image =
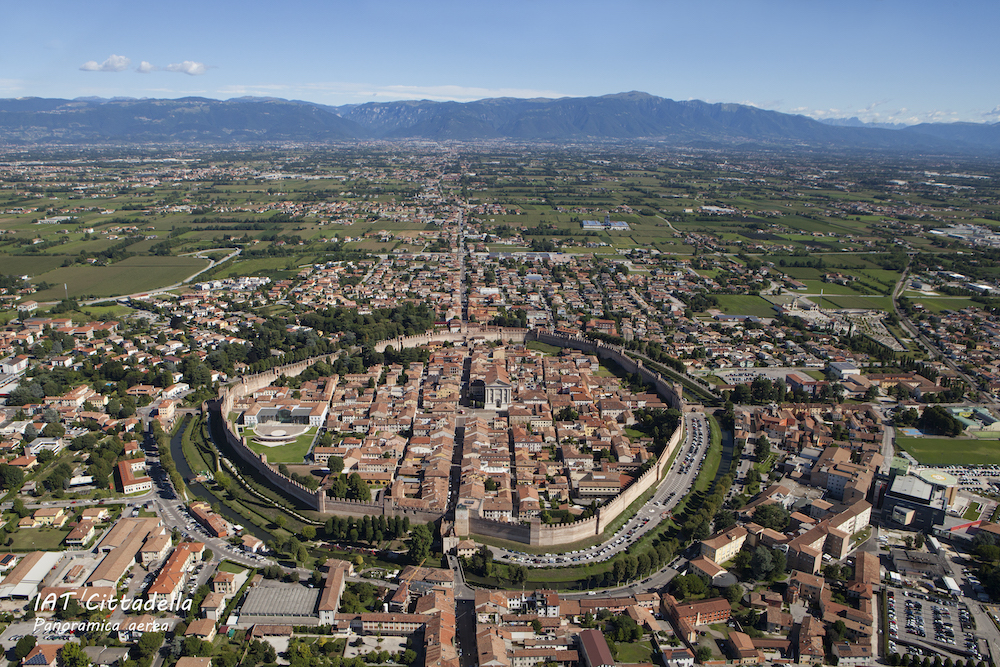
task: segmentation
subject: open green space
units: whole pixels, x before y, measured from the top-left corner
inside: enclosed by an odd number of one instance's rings
[[[982,505],[978,502],[973,501],[966,510],[963,515],[963,519],[974,521],[980,519],[982,512]]]
[[[150,256],[133,256],[107,266],[76,265],[71,267],[61,267],[43,274],[37,278],[55,284],[49,289],[37,292],[34,296],[35,300],[42,301],[63,299],[67,292],[70,297],[93,296],[97,297],[130,294],[165,287],[182,281],[206,266],[208,261],[194,257]]]
[[[214,278],[218,279],[237,276],[268,276],[278,280],[290,277],[299,272],[301,265],[313,263],[309,260],[315,259],[315,254],[311,253],[307,255],[296,255],[289,257],[278,257],[243,259],[235,258],[213,269],[209,274]]]
[[[935,297],[914,296],[909,297],[914,304],[921,304],[926,311],[938,313],[948,310],[957,311],[969,307],[982,308],[983,304],[974,301],[970,298],[960,297]]]
[[[734,315],[740,315],[755,316],[765,318],[775,317],[776,312],[771,304],[760,296],[750,295],[717,295],[720,310],[727,314]]]
[[[13,551],[55,551],[65,549],[64,540],[71,531],[68,527],[62,529],[44,526],[37,528],[21,528],[11,534],[12,544],[7,548]]]
[[[236,574],[246,571],[247,568],[241,566],[231,561],[225,560],[227,561],[222,561],[218,567],[220,571]]]
[[[653,650],[648,640],[641,640],[641,641],[632,643],[623,643],[617,644],[617,661],[624,664],[653,663]]]
[[[244,429],[244,435],[247,439],[249,447],[258,454],[266,454],[268,462],[277,463],[302,463],[309,449],[317,429],[311,426],[306,433],[300,436],[293,442],[287,445],[269,446],[253,441],[253,429]]]
[[[548,355],[557,355],[561,352],[561,348],[538,341],[530,341],[526,343],[526,347],[529,349],[541,352]]]
[[[857,295],[859,292],[848,285],[843,285],[836,283],[825,282],[818,280],[804,280],[803,282],[808,286],[804,293],[811,294],[838,295]]]
[[[60,267],[66,257],[58,256],[28,255],[17,256],[13,255],[0,255],[0,273],[31,276],[40,280],[47,280],[40,277],[44,273]]]
[[[835,295],[837,296],[812,297],[812,300],[817,301],[822,308],[859,309],[878,310],[888,312],[892,310],[891,298],[886,296],[875,296],[869,297],[861,296],[857,296]]]
[[[991,464],[1000,464],[1000,449],[994,441],[971,438],[945,438],[901,437],[897,436],[895,445],[915,457],[920,463],[933,466],[942,465]]]

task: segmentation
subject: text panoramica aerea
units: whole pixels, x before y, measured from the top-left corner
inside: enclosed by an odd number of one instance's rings
[[[81,607],[88,611],[113,611],[120,608],[123,612],[181,611],[185,612],[190,611],[194,601],[188,597],[162,596],[144,600],[140,598],[109,598],[95,594],[77,600]],[[137,632],[155,632],[168,629],[168,624],[153,622],[138,624],[126,620],[122,622],[108,620],[99,622],[85,620],[79,621],[54,621],[36,617],[34,631],[38,631],[66,633],[77,630],[86,631],[96,630],[105,631],[114,631],[125,630]],[[73,593],[68,592],[60,595],[52,594],[36,596],[34,607],[35,612],[55,611],[59,608],[67,611],[70,599],[77,599]]]

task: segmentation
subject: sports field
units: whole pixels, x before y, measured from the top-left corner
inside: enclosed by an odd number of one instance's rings
[[[912,455],[922,464],[934,465],[1000,464],[1000,443],[994,440],[982,440],[974,438],[952,438],[896,437],[896,445]]]

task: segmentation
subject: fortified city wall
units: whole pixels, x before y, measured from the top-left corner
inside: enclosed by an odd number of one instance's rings
[[[255,375],[247,376],[221,389],[218,399],[207,406],[222,419],[228,443],[239,458],[265,478],[271,485],[308,508],[324,513],[359,517],[367,515],[410,516],[412,520],[424,522],[441,519],[441,513],[399,507],[384,495],[379,501],[369,502],[328,498],[323,487],[313,491],[280,473],[277,466],[268,462],[266,455],[254,453],[229,417],[237,400],[272,384],[282,376],[294,377],[318,361],[333,362],[334,355],[323,355],[272,369]],[[462,520],[455,525],[462,534],[481,534],[538,546],[559,546],[598,536],[630,505],[658,482],[671,455],[683,437],[683,422],[672,435],[656,463],[621,493],[600,508],[595,516],[585,520],[562,524],[543,524],[537,517],[528,524],[499,522],[479,517],[469,517],[467,527]],[[683,388],[628,356],[623,348],[586,338],[518,328],[478,327],[473,325],[454,331],[430,333],[387,340],[376,345],[375,349],[382,352],[389,346],[399,349],[419,346],[424,344],[476,340],[522,343],[533,340],[560,347],[569,347],[613,361],[630,373],[638,373],[672,407],[684,410]]]

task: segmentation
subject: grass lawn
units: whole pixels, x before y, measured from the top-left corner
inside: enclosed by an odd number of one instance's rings
[[[706,453],[702,469],[695,482],[693,489],[695,491],[703,491],[709,488],[714,480],[721,462],[722,455],[721,436],[721,430],[717,422],[713,416],[709,415],[708,419],[710,428],[710,442],[709,447]]]
[[[63,542],[71,530],[70,528],[60,529],[49,527],[42,527],[38,528],[20,528],[11,535],[13,541],[9,549],[13,551],[55,551],[64,549]]]
[[[302,463],[316,433],[316,427],[311,427],[304,435],[300,436],[291,444],[271,447],[253,442],[253,429],[245,429],[244,434],[250,447],[254,452],[266,454],[269,462]]]
[[[980,503],[973,501],[963,514],[963,519],[974,521],[980,518],[982,511],[982,507]]]
[[[819,302],[821,308],[858,309],[863,309],[887,311],[891,311],[891,298],[883,296],[874,296],[870,297],[862,296],[825,296],[821,298],[816,296],[813,300]]]
[[[870,538],[871,532],[871,526],[868,526],[861,531],[854,534],[851,539],[851,544],[852,548],[857,546],[865,541]]]
[[[649,663],[653,662],[652,657],[653,652],[651,647],[649,641],[643,640],[635,643],[623,643],[617,645],[617,661],[621,663]]]
[[[241,566],[234,563],[230,561],[224,561],[217,567],[220,571],[238,574],[245,571],[247,568]]]
[[[1000,464],[1000,449],[992,441],[973,438],[950,438],[896,437],[896,445],[912,455],[922,464],[931,465]]]
[[[944,297],[936,298],[920,296],[911,296],[910,299],[915,304],[922,304],[926,311],[937,313],[947,310],[952,310],[957,311],[971,306],[981,308],[983,304],[978,303],[969,298],[961,297]]]
[[[720,310],[727,314],[736,315],[744,315],[770,318],[775,316],[776,312],[770,303],[761,297],[750,295],[717,295]]]
[[[605,365],[605,360],[601,360],[601,361],[598,367],[592,374],[596,377],[617,377],[616,373],[612,371],[609,367]]]
[[[537,341],[530,341],[525,345],[529,349],[541,352],[548,355],[558,355],[561,351],[562,348]]]

